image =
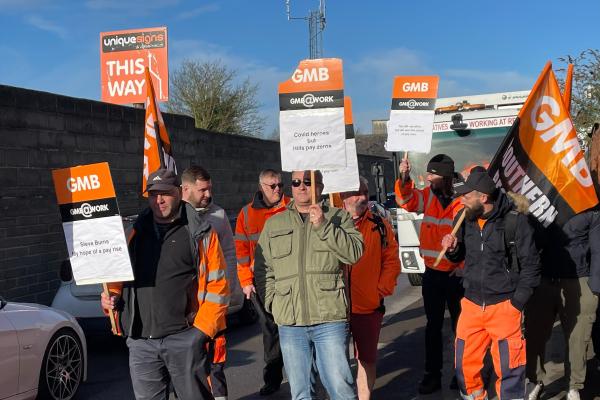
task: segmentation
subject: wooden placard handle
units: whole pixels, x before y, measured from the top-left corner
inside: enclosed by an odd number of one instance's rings
[[[464,220],[466,212],[466,211],[463,207],[463,210],[457,222],[453,228],[452,232],[451,234],[455,236]],[[433,266],[437,267],[446,253],[447,249],[448,248],[444,247],[436,259]]]
[[[311,177],[311,204],[316,204],[316,189],[315,174],[314,170],[312,170],[310,171]]]
[[[111,330],[114,335],[118,335],[118,332],[116,328],[116,323],[114,315],[113,310],[108,310],[108,313],[110,318],[111,326]],[[110,293],[108,289],[107,283],[103,283],[103,290],[105,294],[109,299],[110,297]]]

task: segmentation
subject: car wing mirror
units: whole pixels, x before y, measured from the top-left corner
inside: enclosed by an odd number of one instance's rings
[[[1,296],[0,297],[0,310],[1,310],[7,305],[7,301]]]

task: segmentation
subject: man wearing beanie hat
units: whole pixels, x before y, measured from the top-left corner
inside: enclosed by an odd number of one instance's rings
[[[438,154],[431,159],[427,166],[427,181],[429,185],[424,189],[417,189],[410,177],[411,165],[407,158],[398,165],[401,177],[395,184],[396,200],[399,206],[410,212],[424,213],[420,231],[420,253],[424,260],[426,268],[423,278],[422,292],[427,320],[425,343],[425,371],[423,380],[419,383],[419,394],[429,394],[441,389],[441,373],[443,362],[442,330],[446,305],[450,313],[454,331],[458,318],[463,290],[459,277],[455,276],[455,271],[461,264],[443,258],[438,266],[434,266],[435,260],[442,250],[441,241],[442,237],[451,232],[453,219],[462,207],[460,200],[453,195],[453,182],[461,179],[454,171],[454,161],[446,154]],[[449,387],[456,389],[456,378],[453,378]]]
[[[526,214],[530,204],[524,196],[512,193],[506,194],[500,191],[486,170],[479,167],[472,170],[466,182],[457,183],[454,188],[457,195],[461,195],[467,217],[455,236],[449,233],[443,237],[442,244],[447,249],[446,258],[456,262],[464,261],[463,282],[466,294],[461,302],[462,311],[457,325],[455,348],[455,365],[457,379],[462,399],[488,399],[481,372],[485,355],[490,350],[496,375],[496,393],[501,400],[523,399],[525,394],[525,366],[526,362],[525,343],[521,324],[524,307],[540,279],[540,260],[534,241],[534,230]]]

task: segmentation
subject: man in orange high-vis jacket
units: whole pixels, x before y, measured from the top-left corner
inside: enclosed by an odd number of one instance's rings
[[[383,302],[383,298],[393,294],[397,279],[400,272],[400,263],[398,255],[398,244],[391,226],[387,220],[369,210],[369,198],[368,181],[361,175],[359,190],[355,192],[347,192],[341,193],[344,207],[350,214],[356,227],[363,236],[364,246],[364,252],[359,261],[349,267],[347,283],[350,288],[350,297],[351,309],[350,328],[354,343],[355,357],[358,361],[357,382],[358,396],[359,400],[369,400],[376,380],[376,365],[378,341],[385,309]]]
[[[260,390],[261,395],[266,396],[276,392],[280,387],[283,377],[283,360],[280,348],[278,330],[271,314],[265,310],[264,306],[256,294],[253,269],[256,244],[267,219],[276,214],[285,210],[290,200],[283,195],[283,186],[280,173],[271,169],[266,169],[260,173],[257,191],[252,202],[243,207],[238,216],[236,224],[235,236],[238,276],[242,289],[246,297],[252,301],[255,308],[259,314],[259,318],[263,334],[264,356],[265,365],[263,373],[264,385]]]
[[[443,363],[442,340],[442,332],[445,310],[447,305],[451,317],[453,330],[455,331],[460,309],[460,301],[463,295],[463,289],[459,278],[455,274],[456,268],[460,268],[460,263],[454,263],[443,257],[437,268],[433,266],[441,248],[441,238],[452,231],[453,219],[462,207],[460,199],[454,197],[452,186],[453,181],[462,178],[454,172],[454,161],[444,153],[432,157],[427,166],[427,179],[429,186],[422,190],[415,188],[410,176],[411,167],[408,159],[401,160],[399,167],[401,177],[395,184],[396,201],[399,206],[410,212],[424,213],[420,231],[420,253],[424,260],[426,268],[423,278],[422,294],[427,321],[425,343],[425,370],[424,377],[419,386],[419,394],[429,394],[441,389],[441,371]],[[455,376],[449,385],[453,389],[457,389]]]
[[[207,377],[209,361],[206,351],[206,343],[226,328],[225,319],[229,296],[228,283],[225,274],[225,262],[217,236],[208,223],[200,219],[192,206],[182,201],[179,177],[170,170],[160,169],[148,176],[148,208],[141,212],[134,225],[129,242],[129,251],[134,270],[135,281],[109,284],[110,296],[102,295],[102,307],[116,316],[118,325],[127,340],[131,380],[136,399],[155,399],[167,397],[170,381],[180,399],[213,399]]]

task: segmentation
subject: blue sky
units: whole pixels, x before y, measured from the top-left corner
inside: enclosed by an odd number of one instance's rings
[[[440,97],[529,89],[548,59],[559,67],[558,57],[600,47],[598,28],[594,22],[600,14],[600,1],[476,1],[328,0],[327,5],[327,24],[324,35],[324,56],[343,58],[346,94],[352,97],[355,124],[362,133],[370,132],[370,119],[388,118],[393,75],[436,74],[440,76]],[[0,42],[0,83],[96,100],[100,99],[99,33],[103,31],[161,26],[168,26],[170,69],[176,68],[183,59],[219,59],[261,86],[259,99],[268,122],[266,135],[278,124],[277,83],[288,78],[300,60],[308,56],[307,24],[303,21],[287,21],[284,0],[185,1],[181,0],[0,0],[0,24],[3,38]],[[318,6],[318,0],[291,0],[292,14],[303,17],[309,10]]]

